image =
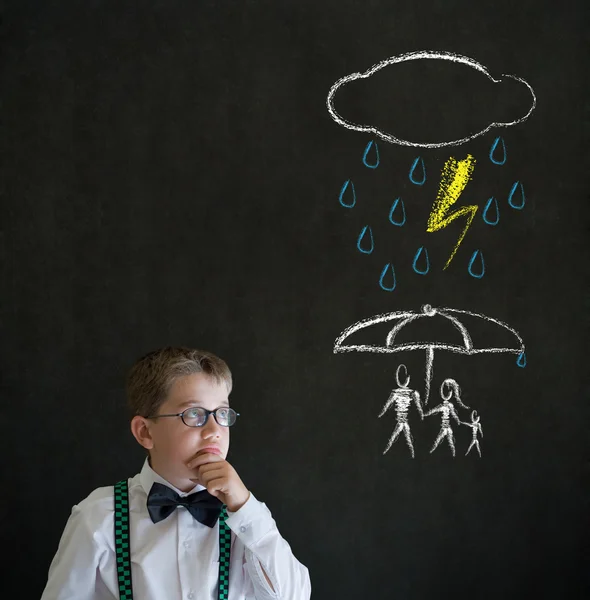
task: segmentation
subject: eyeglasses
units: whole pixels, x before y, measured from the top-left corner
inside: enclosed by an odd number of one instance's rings
[[[190,427],[199,427],[204,426],[207,422],[209,415],[213,414],[216,422],[221,426],[229,427],[235,424],[238,415],[232,408],[226,407],[221,407],[211,411],[201,407],[190,407],[180,413],[174,414],[155,415],[144,418],[153,419],[163,417],[181,417],[184,424]]]

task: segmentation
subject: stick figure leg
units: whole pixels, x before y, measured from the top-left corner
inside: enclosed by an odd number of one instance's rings
[[[439,445],[445,434],[444,429],[441,429],[438,436],[435,441],[430,451],[431,454],[437,447]]]
[[[403,428],[402,424],[398,423],[390,439],[386,448],[383,453],[384,454],[390,449],[393,443],[394,443],[401,432]]]
[[[476,441],[477,440],[473,439],[466,452],[465,455],[466,456],[474,445],[475,445]]]
[[[449,428],[447,428],[446,435],[453,457],[455,456],[455,448],[453,434],[452,430]]]
[[[405,423],[403,427],[407,444],[411,452],[412,458],[415,458],[414,453],[413,442],[410,430],[408,423]]]

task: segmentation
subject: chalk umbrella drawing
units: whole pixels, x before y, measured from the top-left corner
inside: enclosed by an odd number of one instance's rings
[[[404,351],[426,350],[426,358],[424,405],[428,402],[433,373],[434,350],[443,350],[466,355],[485,353],[511,353],[517,355],[517,366],[526,367],[525,347],[521,336],[507,324],[497,319],[469,311],[450,308],[435,308],[427,304],[422,306],[421,311],[400,311],[381,314],[360,321],[346,328],[335,340],[334,353],[353,352],[396,353]],[[432,319],[436,317],[446,319],[458,330],[460,343],[452,343],[443,341],[409,342],[398,342],[397,337],[403,329],[406,335],[411,324],[423,319]],[[514,339],[514,345],[504,347],[500,346],[490,346],[476,347],[464,321],[470,317],[485,321],[508,331]],[[347,343],[348,338],[360,330],[371,328],[382,323],[391,323],[392,325],[383,344]]]

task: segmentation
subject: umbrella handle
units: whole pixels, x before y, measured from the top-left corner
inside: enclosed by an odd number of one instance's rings
[[[430,346],[426,351],[426,366],[425,383],[425,387],[424,404],[427,405],[429,397],[432,378],[434,353],[434,348]]]

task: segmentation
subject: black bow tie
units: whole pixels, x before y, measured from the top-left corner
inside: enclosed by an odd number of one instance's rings
[[[174,490],[167,486],[156,482],[154,482],[148,496],[147,503],[148,510],[151,520],[155,523],[165,519],[175,510],[177,506],[185,506],[192,516],[205,525],[212,528],[218,520],[222,507],[222,502],[217,498],[213,496],[206,490],[202,490],[184,497],[180,497]]]

